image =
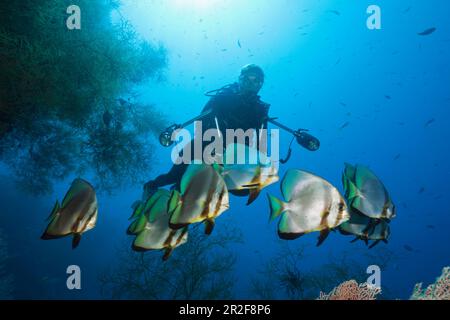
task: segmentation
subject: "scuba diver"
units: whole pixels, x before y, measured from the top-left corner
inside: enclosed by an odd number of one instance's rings
[[[276,118],[270,118],[268,114],[269,108],[269,104],[262,101],[258,93],[261,89],[264,83],[265,77],[263,70],[258,66],[254,64],[249,64],[244,66],[241,70],[238,82],[228,85],[216,90],[209,91],[205,95],[211,97],[199,116],[192,119],[181,125],[174,125],[166,129],[160,136],[160,143],[164,146],[169,146],[174,143],[171,138],[174,130],[182,128],[196,121],[202,121],[202,130],[217,129],[222,136],[226,129],[238,130],[239,129],[246,131],[253,128],[252,133],[259,135],[260,129],[266,129],[269,122],[293,135],[286,158],[280,159],[280,163],[284,164],[288,161],[291,155],[291,146],[294,139],[302,146],[309,151],[315,151],[319,149],[321,141],[306,132],[306,129],[300,129],[294,130],[276,121]],[[180,164],[174,164],[168,173],[159,176],[153,180],[147,182],[144,186],[144,198],[146,198],[155,192],[161,187],[173,184],[173,188],[179,189],[179,185],[182,177],[187,168],[188,164],[182,163]],[[193,140],[184,147],[187,148],[192,148]],[[244,142],[251,143],[252,137]],[[203,147],[210,142],[202,142]],[[203,138],[194,136],[194,140]],[[183,154],[183,149],[179,154],[181,158]],[[259,151],[259,141],[256,146]],[[194,160],[192,156],[190,160]]]
[[[239,77],[238,82],[225,86],[220,89],[207,92],[205,95],[211,97],[203,109],[200,116],[196,118],[202,121],[202,126],[203,130],[216,128],[224,133],[226,129],[241,129],[245,131],[249,129],[253,129],[257,132],[263,128],[267,128],[269,104],[261,101],[258,94],[264,83],[264,72],[260,67],[254,64],[248,64],[242,68]],[[168,173],[160,175],[155,179],[147,182],[144,186],[144,195],[148,196],[155,192],[158,188],[168,185],[174,185],[177,187],[188,165],[183,163],[181,164],[174,164]],[[192,142],[185,146],[191,148]],[[194,139],[200,139],[203,137],[194,137]],[[179,155],[182,156],[182,150]],[[175,126],[178,128],[183,126]]]

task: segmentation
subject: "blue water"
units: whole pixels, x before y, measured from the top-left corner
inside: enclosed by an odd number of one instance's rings
[[[264,69],[267,79],[260,94],[263,100],[271,104],[270,115],[278,117],[281,122],[293,128],[307,128],[322,141],[321,149],[313,153],[294,145],[291,160],[280,168],[280,177],[289,168],[305,169],[322,176],[342,190],[340,178],[345,162],[367,164],[383,181],[397,206],[397,216],[391,223],[392,234],[389,243],[378,245],[392,250],[395,258],[382,274],[382,286],[386,286],[393,298],[408,298],[417,282],[432,283],[444,266],[450,265],[450,211],[448,207],[450,171],[448,140],[450,136],[450,65],[450,27],[448,20],[450,5],[449,1],[328,1],[298,0],[136,1],[123,1],[121,12],[145,39],[162,43],[168,50],[168,65],[163,83],[151,82],[139,88],[141,102],[153,103],[174,122],[182,122],[198,114],[208,100],[202,93],[236,81],[241,65],[254,62]],[[96,228],[84,235],[79,248],[70,251],[70,238],[45,242],[38,240],[56,198],[62,199],[73,177],[57,184],[53,194],[43,197],[31,197],[17,189],[5,168],[1,182],[1,225],[5,232],[11,259],[7,268],[14,276],[14,296],[18,298],[62,298],[66,299],[101,298],[97,277],[101,271],[117,262],[117,249],[129,240],[125,234],[131,205],[141,195],[141,186],[119,191],[112,196],[99,194],[99,216]],[[250,289],[250,281],[265,262],[274,257],[280,248],[275,223],[268,224],[269,211],[265,192],[280,196],[279,183],[267,188],[251,206],[245,206],[245,199],[232,197],[230,210],[218,219],[216,229],[226,223],[239,227],[244,236],[244,243],[231,247],[237,255],[235,298],[255,298]],[[365,267],[371,264],[364,254],[368,250],[362,242],[348,243],[352,239],[333,232],[321,247],[315,248],[317,234],[310,234],[289,243],[291,248],[307,245],[307,255],[302,261],[306,268],[313,268],[328,262],[330,253],[336,256],[348,252]],[[83,274],[82,290],[69,291],[66,287],[66,267],[71,264],[80,265]],[[382,30],[368,30],[366,8],[371,4],[379,4],[382,14]],[[158,160],[153,175],[170,169],[170,150],[158,147]],[[282,132],[280,149],[283,157],[291,137]],[[430,27],[438,29],[427,37],[416,34]],[[436,120],[426,127],[430,119]],[[347,121],[349,126],[340,129]]]

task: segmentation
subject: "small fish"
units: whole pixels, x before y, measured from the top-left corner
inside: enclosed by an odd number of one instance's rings
[[[398,160],[399,159],[401,155],[399,154],[397,154],[394,158],[394,160]]]
[[[224,48],[220,51],[225,52],[228,50],[225,48]]]
[[[435,27],[429,28],[417,34],[423,36],[432,34],[433,33],[436,31],[436,28]]]
[[[350,218],[345,200],[336,188],[327,181],[322,178],[307,172],[299,170],[289,169],[283,178],[281,184],[281,190],[284,198],[287,202],[282,201],[269,194],[268,195],[270,207],[270,221],[274,220],[276,217],[281,216],[278,225],[278,234],[281,239],[292,240],[310,232],[320,231],[320,234],[317,245],[320,245],[327,237],[330,231]]]
[[[427,225],[426,227],[430,229],[435,229],[435,226],[433,225]]]
[[[404,249],[410,252],[413,252],[414,250],[411,246],[407,245],[402,246],[404,247]]]
[[[385,98],[389,100],[391,100],[391,96],[387,95],[385,95]]]
[[[418,194],[421,194],[425,191],[425,187],[421,187],[418,192]]]
[[[403,12],[404,14],[409,12],[410,11],[412,7],[410,6],[408,7],[404,10],[403,10],[402,14]]]
[[[340,16],[341,15],[339,11],[335,10],[327,10],[327,12],[332,13],[338,16]]]
[[[237,43],[240,49],[241,48],[242,48],[240,40],[238,40]]]
[[[127,104],[127,101],[122,98],[120,98],[116,100],[120,101],[119,102],[121,106],[125,106],[123,105]]]
[[[341,130],[347,127],[348,125],[349,127],[350,122],[346,121],[348,122],[346,122],[338,129]]]
[[[70,235],[73,235],[72,248],[75,249],[79,244],[82,234],[87,231],[94,228],[97,220],[98,207],[96,195],[92,186],[85,180],[77,178],[72,183],[63,200],[61,206],[57,200],[55,205],[48,219],[49,223],[41,239],[46,240],[54,239]]]
[[[338,59],[335,63],[334,65],[336,66],[337,65],[341,62],[341,58],[338,58]]]
[[[346,105],[347,107],[347,104],[343,102],[340,102],[340,105],[345,107]]]
[[[435,119],[433,118],[429,120],[424,124],[424,127],[427,127],[431,124],[435,122]]]
[[[169,207],[168,211],[171,216],[169,222],[170,227],[175,230],[181,229],[193,223],[202,222],[206,223],[205,233],[209,235],[213,230],[216,218],[229,208],[229,197],[226,185],[220,174],[221,169],[218,165],[196,164],[190,164],[181,179],[180,191],[173,190],[169,202]]]

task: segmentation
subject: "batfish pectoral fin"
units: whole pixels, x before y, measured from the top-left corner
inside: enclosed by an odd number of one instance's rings
[[[214,219],[209,219],[205,220],[205,233],[206,235],[210,235],[212,232],[214,228],[215,224],[215,223]]]
[[[81,234],[79,233],[74,233],[73,236],[72,245],[72,249],[73,249],[77,248],[81,240]]]
[[[260,193],[261,189],[257,188],[253,189],[250,189],[249,193],[249,197],[247,203],[247,205],[249,205],[254,201],[255,201],[258,196]]]
[[[326,239],[328,236],[330,232],[330,229],[328,228],[326,229],[324,229],[320,231],[320,234],[318,238],[318,242],[317,242],[316,246],[320,246]]]

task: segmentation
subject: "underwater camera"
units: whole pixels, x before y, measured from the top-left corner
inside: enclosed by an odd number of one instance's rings
[[[309,134],[303,130],[297,130],[294,134],[296,138],[297,143],[299,144],[306,149],[310,151],[317,151],[320,147],[320,141],[315,137],[310,134]]]
[[[172,135],[175,130],[179,128],[180,127],[176,125],[172,125],[164,130],[160,135],[159,137],[159,141],[162,146],[167,147],[171,146],[174,142],[172,139]]]

